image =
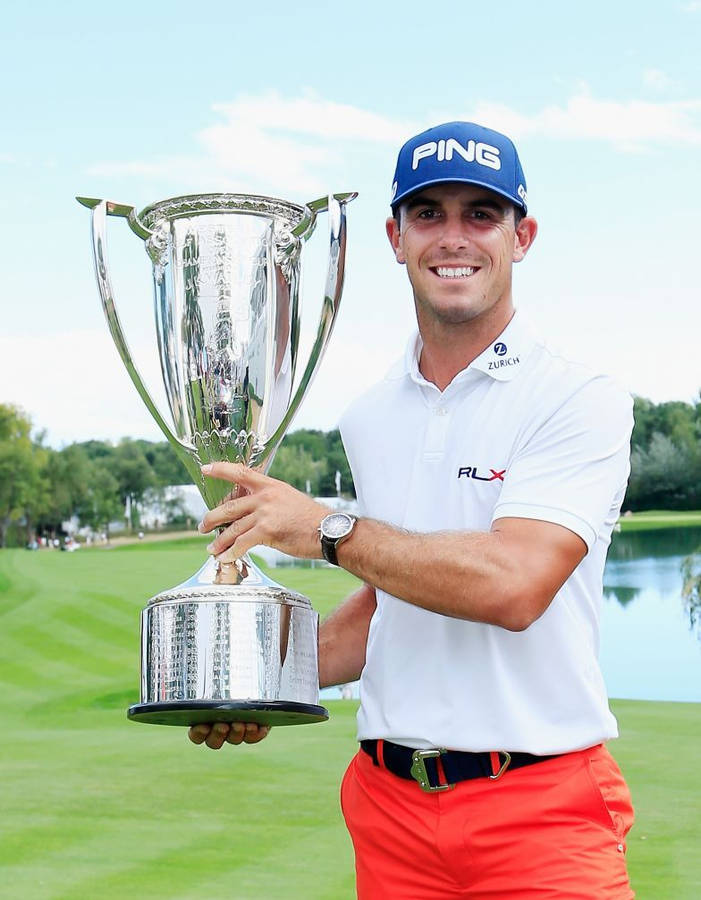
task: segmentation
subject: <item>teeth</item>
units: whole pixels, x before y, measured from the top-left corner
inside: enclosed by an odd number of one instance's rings
[[[442,278],[453,278],[466,277],[471,275],[476,271],[476,267],[436,267],[437,274]]]

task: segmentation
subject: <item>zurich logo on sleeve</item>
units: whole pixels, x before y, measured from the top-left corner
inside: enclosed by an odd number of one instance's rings
[[[499,342],[494,345],[494,351],[497,356],[505,356],[507,352],[507,348],[506,344],[502,342]]]

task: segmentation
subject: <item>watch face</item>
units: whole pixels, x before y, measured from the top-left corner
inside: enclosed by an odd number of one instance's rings
[[[334,513],[324,518],[321,524],[322,534],[331,539],[337,539],[345,536],[350,533],[353,525],[353,520],[348,514],[342,513]]]

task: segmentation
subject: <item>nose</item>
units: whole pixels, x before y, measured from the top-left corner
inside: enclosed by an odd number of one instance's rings
[[[466,224],[461,215],[446,215],[443,220],[439,240],[441,248],[451,251],[456,251],[465,248],[469,243],[469,241]]]

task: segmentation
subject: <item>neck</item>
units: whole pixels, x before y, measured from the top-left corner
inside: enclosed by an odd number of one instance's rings
[[[419,364],[419,371],[426,380],[433,383],[442,391],[448,386],[457,374],[468,366],[504,331],[515,311],[510,303],[508,308],[495,314],[477,318],[458,324],[433,321],[418,323],[423,344]]]

